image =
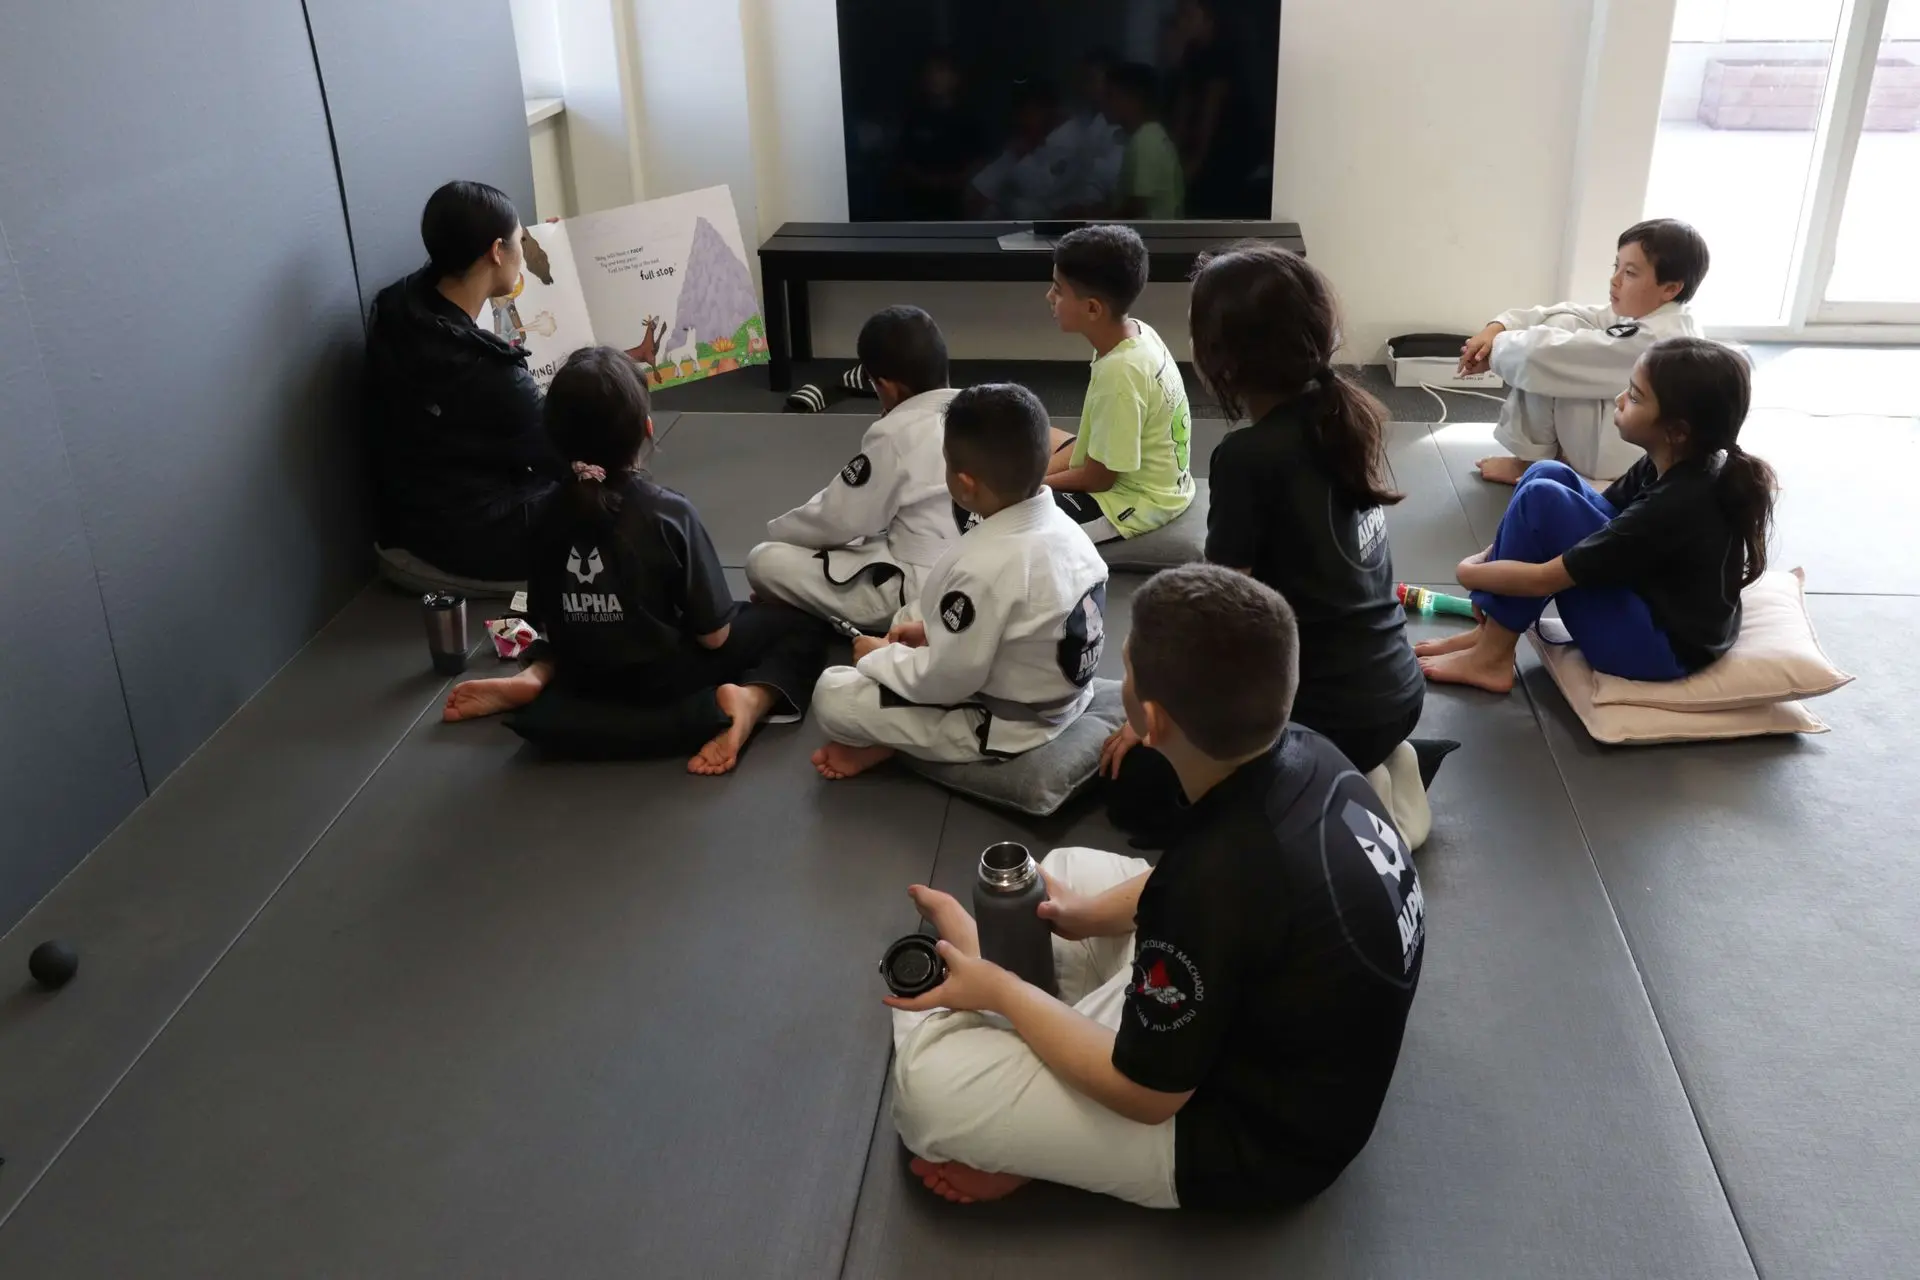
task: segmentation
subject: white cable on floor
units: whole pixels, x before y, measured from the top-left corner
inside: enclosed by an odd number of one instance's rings
[[[1440,417],[1433,425],[1442,425],[1448,422],[1448,407],[1438,388],[1423,382],[1419,386],[1433,397],[1440,406]],[[1447,388],[1448,393],[1480,397],[1504,404],[1507,396],[1461,388]]]

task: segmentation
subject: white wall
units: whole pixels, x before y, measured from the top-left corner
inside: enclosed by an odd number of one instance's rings
[[[510,0],[510,7],[523,84],[523,95],[527,98],[563,97],[564,78],[556,0]]]
[[[1275,215],[1301,223],[1311,257],[1332,275],[1347,305],[1347,358],[1375,360],[1386,337],[1409,329],[1473,329],[1500,308],[1557,297],[1568,261],[1573,170],[1593,0],[1479,0],[1469,7],[1427,0],[1283,0]],[[631,55],[639,109],[629,108],[649,196],[719,181],[732,183],[748,240],[762,239],[786,220],[843,220],[847,215],[834,0],[715,0],[691,23],[676,0],[613,0],[634,6]],[[849,355],[858,325],[874,308],[897,301],[917,302],[938,316],[958,356],[1079,357],[1084,346],[1053,331],[1037,287],[979,284],[814,286],[816,350]],[[1184,286],[1154,285],[1140,312],[1173,336],[1184,331]],[[576,147],[574,180],[585,210],[591,181]]]
[[[1347,312],[1347,359],[1371,362],[1391,334],[1430,329],[1471,330],[1503,308],[1551,299],[1559,292],[1590,10],[1589,0],[1484,0],[1468,6],[1424,0],[1289,0],[1283,9],[1275,214],[1300,221],[1311,259],[1332,275]]]
[[[529,140],[532,159],[536,217],[541,220],[571,216],[575,212],[570,193],[565,115],[561,114],[529,125]]]

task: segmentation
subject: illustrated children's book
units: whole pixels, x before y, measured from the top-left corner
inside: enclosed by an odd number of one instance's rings
[[[651,387],[671,386],[769,360],[765,329],[729,188],[719,186],[528,228],[523,276],[512,295],[492,300],[493,331],[530,351],[530,368],[544,390],[569,353],[586,346],[611,345],[624,350],[647,369]]]

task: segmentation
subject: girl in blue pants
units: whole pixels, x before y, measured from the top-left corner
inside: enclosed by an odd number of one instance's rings
[[[1655,344],[1640,360],[1615,405],[1615,425],[1624,441],[1645,448],[1647,456],[1601,494],[1561,462],[1537,462],[1524,474],[1490,549],[1460,564],[1457,578],[1471,593],[1481,621],[1474,631],[1415,647],[1429,680],[1468,684],[1497,693],[1512,689],[1517,638],[1538,620],[1550,600],[1590,667],[1606,674],[1649,681],[1678,680],[1710,664],[1731,647],[1740,627],[1740,591],[1764,573],[1776,482],[1769,465],[1741,449],[1737,439],[1751,400],[1749,366],[1742,353],[1701,338],[1673,338]]]

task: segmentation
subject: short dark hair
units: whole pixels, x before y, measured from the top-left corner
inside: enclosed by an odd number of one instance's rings
[[[1051,422],[1044,405],[1032,391],[1015,383],[973,385],[957,393],[945,411],[945,449],[950,467],[968,475],[1002,499],[1023,500],[1037,493],[1045,478],[1048,463]]]
[[[1159,106],[1160,81],[1159,73],[1149,64],[1137,62],[1127,62],[1113,68],[1108,77],[1108,87],[1110,91],[1131,97],[1151,112]]]
[[[914,395],[948,386],[949,358],[946,342],[937,324],[927,312],[914,306],[896,305],[877,312],[866,321],[857,337],[856,354],[868,375],[901,383]]]
[[[1221,566],[1197,563],[1155,574],[1135,595],[1127,652],[1137,699],[1158,704],[1198,750],[1214,760],[1231,761],[1257,754],[1277,741],[1291,714],[1298,678],[1298,635],[1294,612],[1280,594],[1247,574]]]
[[[1100,224],[1077,229],[1060,238],[1054,250],[1054,266],[1077,293],[1098,299],[1116,316],[1126,315],[1144,290],[1148,277],[1148,253],[1141,236],[1130,227],[1114,224]]]
[[[1623,248],[1630,244],[1638,244],[1654,269],[1656,281],[1661,284],[1681,282],[1682,286],[1674,301],[1685,303],[1692,299],[1706,276],[1710,265],[1710,254],[1703,236],[1687,222],[1665,218],[1640,221],[1622,233],[1616,247]]]
[[[443,185],[430,196],[422,213],[421,236],[434,270],[443,279],[462,275],[497,242],[510,238],[521,220],[511,201],[501,190],[481,182],[455,181]]]

